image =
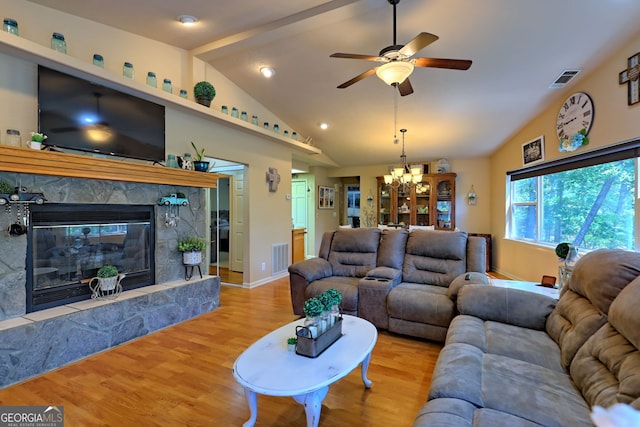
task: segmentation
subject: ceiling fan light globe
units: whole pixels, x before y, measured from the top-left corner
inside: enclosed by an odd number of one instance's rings
[[[376,73],[380,79],[382,79],[387,85],[401,84],[411,74],[414,68],[414,64],[412,62],[392,61],[382,65],[376,69]]]

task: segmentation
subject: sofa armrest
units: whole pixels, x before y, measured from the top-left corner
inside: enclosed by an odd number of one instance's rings
[[[293,310],[294,314],[304,316],[303,308],[306,299],[305,292],[306,287],[314,281],[333,275],[332,269],[330,263],[326,260],[322,258],[310,258],[291,265],[289,266],[288,270],[290,274],[290,287]]]
[[[386,279],[394,283],[394,286],[401,282],[402,276],[402,271],[398,269],[387,267],[376,267],[368,272],[366,276],[368,278],[373,278]]]
[[[468,273],[464,273],[455,278],[451,283],[448,288],[447,295],[455,302],[457,301],[457,297],[461,288],[466,285],[472,285],[470,284],[481,285],[488,285],[489,281],[486,275],[482,273],[474,272],[470,272]]]
[[[358,316],[369,321],[378,328],[384,329],[388,329],[387,297],[390,291],[400,283],[402,275],[400,270],[387,267],[379,267],[367,273],[367,276],[361,279],[358,284]]]
[[[458,294],[457,307],[460,314],[471,315],[487,321],[494,321],[537,330],[544,330],[547,317],[554,309],[557,301],[551,297],[531,292],[515,289],[478,285],[468,285],[461,288]]]

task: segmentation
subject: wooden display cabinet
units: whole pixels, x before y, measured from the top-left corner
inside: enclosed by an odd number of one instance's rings
[[[445,174],[424,174],[421,184],[425,191],[416,191],[415,186],[409,193],[403,193],[386,185],[383,177],[378,177],[378,223],[391,226],[404,227],[411,225],[424,226],[433,225],[437,229],[449,230],[455,228],[455,172]]]

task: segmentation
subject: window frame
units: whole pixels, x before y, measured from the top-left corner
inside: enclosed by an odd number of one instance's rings
[[[538,195],[536,202],[512,202],[512,195],[513,181],[542,176],[601,164],[610,163],[621,160],[635,159],[635,178],[634,193],[636,221],[640,218],[640,202],[639,198],[640,188],[639,169],[640,147],[640,137],[614,145],[604,147],[561,158],[553,161],[538,164],[506,172],[506,191],[507,195],[505,225],[505,238],[520,242],[534,244],[547,247],[552,246],[539,240],[542,230],[543,215],[541,202],[543,187],[542,179],[536,179]],[[513,237],[514,217],[513,219],[514,206],[527,206],[536,205],[536,239],[530,239]],[[640,226],[634,226],[634,233],[635,249],[640,248]]]

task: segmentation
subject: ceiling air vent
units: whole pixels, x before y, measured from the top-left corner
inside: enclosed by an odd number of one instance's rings
[[[559,88],[563,87],[577,75],[580,71],[581,70],[564,70],[557,78],[549,87],[552,88]]]

